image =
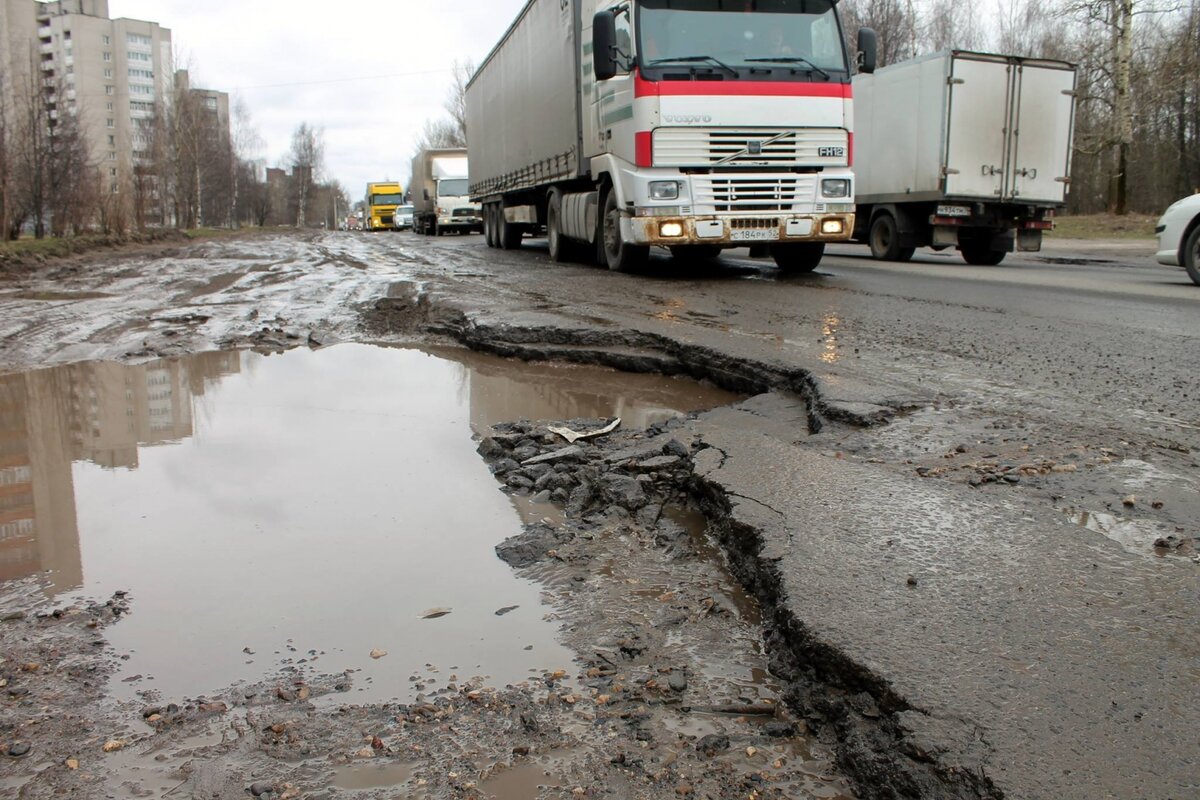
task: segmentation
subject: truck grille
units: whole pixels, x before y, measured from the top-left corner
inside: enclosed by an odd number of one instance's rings
[[[735,230],[772,229],[779,227],[780,223],[779,218],[756,218],[749,217],[745,218],[733,218],[729,220],[730,227]]]
[[[745,176],[741,177],[702,175],[693,177],[696,207],[712,207],[716,212],[731,211],[752,211],[779,212],[792,211],[795,205],[812,201],[815,188],[815,178],[804,176]]]
[[[702,167],[724,162],[721,166],[843,166],[848,164],[848,139],[846,131],[841,129],[766,129],[742,130],[691,128],[661,128],[654,131],[653,162],[655,167]]]
[[[474,217],[476,214],[476,210],[472,208],[455,208],[452,213],[452,217]]]

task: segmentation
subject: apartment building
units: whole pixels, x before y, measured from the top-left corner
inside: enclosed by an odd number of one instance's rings
[[[109,180],[110,191],[118,191],[121,172],[149,154],[148,121],[154,117],[156,101],[168,99],[174,83],[171,31],[151,21],[108,18],[108,0],[8,0],[0,24],[0,61],[9,71],[4,91],[10,104],[28,87],[31,73],[52,98],[52,114],[77,114],[88,142],[91,160]]]

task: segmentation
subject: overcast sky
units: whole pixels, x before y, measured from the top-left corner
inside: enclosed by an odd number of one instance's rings
[[[303,120],[325,129],[327,175],[342,182],[351,198],[361,197],[369,180],[407,178],[414,142],[428,118],[441,115],[455,60],[481,62],[511,23],[526,0],[384,0],[370,3],[303,0],[110,0],[110,16],[149,20],[171,29],[177,60],[194,65],[193,85],[227,92],[245,101],[253,123],[264,140],[267,165],[284,164],[293,129]]]

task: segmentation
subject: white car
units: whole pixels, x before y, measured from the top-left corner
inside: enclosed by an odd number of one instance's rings
[[[395,230],[405,230],[412,229],[413,225],[414,206],[410,205],[401,205],[395,210],[393,226]]]
[[[1200,285],[1200,193],[1178,201],[1168,208],[1160,220],[1156,230],[1159,238],[1157,261],[1165,265],[1184,267],[1195,284]]]

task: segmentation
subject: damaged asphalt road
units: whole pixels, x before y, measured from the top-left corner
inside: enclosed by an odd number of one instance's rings
[[[1120,248],[1045,254],[1070,264],[1023,259],[995,269],[970,268],[935,257],[910,265],[884,265],[836,254],[812,277],[783,279],[761,263],[735,257],[686,269],[661,259],[656,275],[630,276],[550,263],[538,243],[514,254],[486,249],[479,238],[345,235],[208,243],[159,259],[107,263],[0,286],[0,362],[14,368],[95,358],[144,359],[228,346],[277,350],[336,341],[448,341],[503,356],[691,376],[755,398],[690,418],[671,436],[686,448],[687,469],[667,470],[657,490],[704,514],[738,580],[758,602],[771,672],[796,721],[831,749],[829,757],[857,797],[1186,798],[1199,791],[1200,765],[1188,743],[1200,727],[1197,544],[1200,509],[1195,317],[1200,297],[1176,275]],[[509,491],[557,492],[578,530],[561,543],[588,586],[601,581],[586,559],[594,544],[579,535],[595,524],[639,540],[637,508],[621,521],[595,519],[596,496],[613,509],[640,505],[633,484],[588,474],[574,486],[536,486],[544,474],[505,484]],[[632,796],[661,797],[699,778],[687,771],[630,789]],[[817,769],[787,777],[796,792],[815,793]],[[563,638],[578,652],[603,634],[584,628]],[[725,781],[706,786],[710,796],[745,796],[742,784]],[[548,568],[537,556],[559,546],[517,560],[522,571]],[[710,746],[742,733],[704,729]],[[600,494],[573,497],[586,482]],[[457,796],[443,785],[429,796]]]

